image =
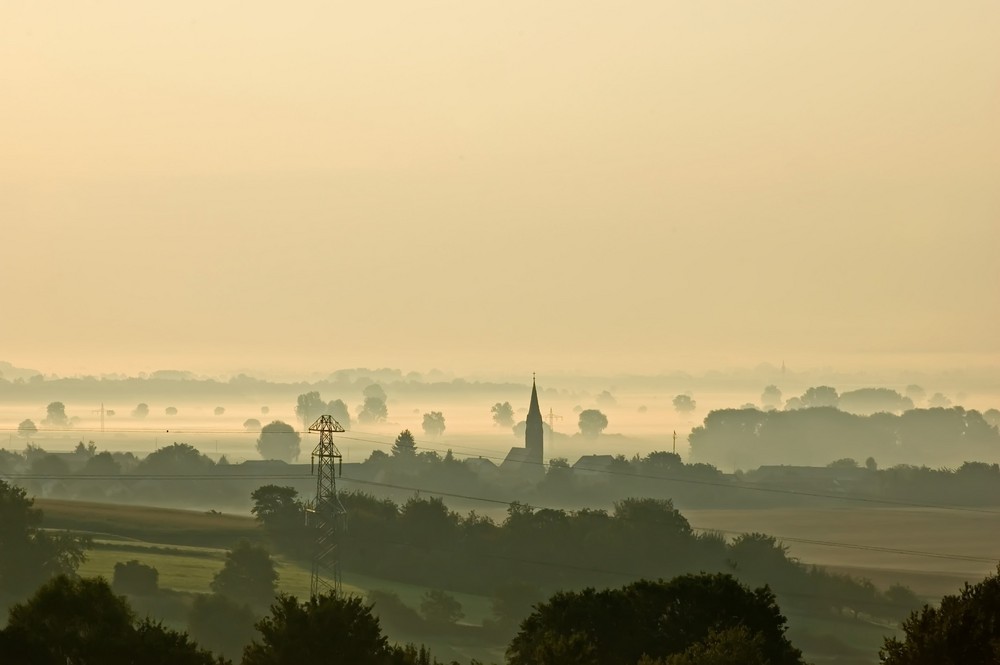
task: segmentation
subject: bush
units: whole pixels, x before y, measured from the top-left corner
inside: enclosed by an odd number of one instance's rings
[[[131,560],[125,563],[119,562],[115,563],[112,586],[116,593],[130,595],[152,595],[158,592],[158,572],[156,568],[143,564],[137,560]]]

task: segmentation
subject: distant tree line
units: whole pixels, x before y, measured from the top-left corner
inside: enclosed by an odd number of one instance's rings
[[[1000,431],[979,412],[958,407],[908,410],[899,415],[885,413],[863,416],[848,413],[831,406],[818,406],[787,411],[763,411],[753,408],[714,410],[705,417],[703,424],[693,429],[688,438],[693,459],[723,467],[750,469],[765,464],[814,465],[824,463],[833,457],[874,458],[884,463],[921,462],[928,464],[948,464],[958,460],[995,460],[1000,458]]]

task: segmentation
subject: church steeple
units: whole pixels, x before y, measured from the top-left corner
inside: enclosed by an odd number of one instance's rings
[[[526,419],[525,442],[525,448],[527,449],[529,459],[533,462],[541,463],[543,460],[543,422],[538,400],[537,391],[534,376],[533,377],[532,389],[529,408]]]

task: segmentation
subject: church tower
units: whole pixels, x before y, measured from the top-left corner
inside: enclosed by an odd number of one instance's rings
[[[526,418],[525,445],[528,461],[539,464],[543,463],[543,421],[538,401],[536,385],[533,377],[532,389],[528,413]]]

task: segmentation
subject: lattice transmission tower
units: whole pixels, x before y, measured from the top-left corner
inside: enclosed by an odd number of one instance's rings
[[[336,432],[345,432],[344,428],[331,415],[323,415],[309,427],[309,432],[319,432],[320,441],[311,453],[312,472],[316,474],[317,480],[315,501],[306,509],[307,524],[314,529],[314,547],[312,556],[311,595],[316,596],[326,588],[331,588],[338,593],[342,592],[340,565],[340,542],[347,525],[347,513],[337,494],[336,479],[342,469],[342,455],[334,443],[332,435]]]

